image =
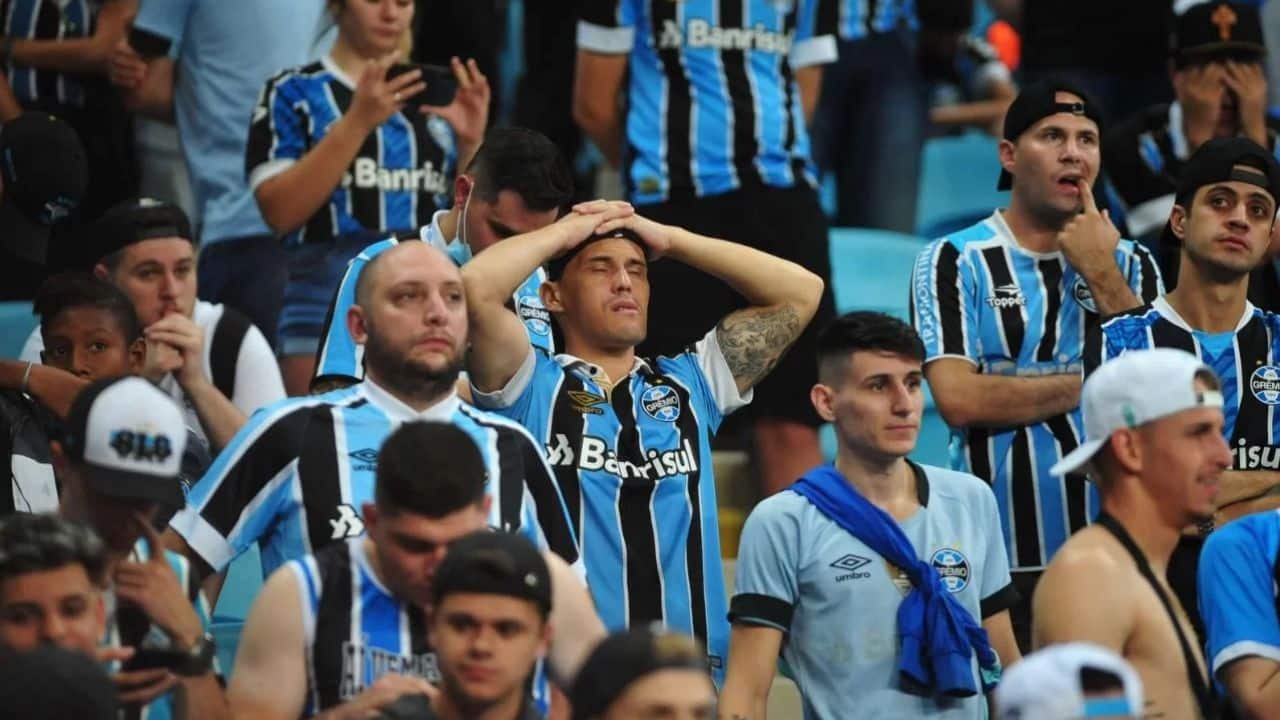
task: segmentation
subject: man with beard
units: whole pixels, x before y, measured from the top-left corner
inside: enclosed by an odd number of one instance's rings
[[[559,489],[541,453],[528,432],[515,423],[461,403],[454,388],[467,344],[467,311],[460,273],[446,255],[424,243],[405,243],[383,252],[364,268],[357,289],[357,304],[347,312],[347,325],[356,341],[364,344],[365,380],[355,386],[316,396],[286,400],[255,413],[190,492],[187,506],[171,522],[171,544],[218,573],[254,542],[260,542],[264,577],[287,561],[319,550],[329,543],[362,536],[365,529],[358,508],[372,499],[378,451],[386,437],[405,421],[432,420],[454,424],[468,434],[484,454],[491,506],[487,522],[497,528],[527,535],[539,547],[551,549],[571,563],[577,560],[576,542]]]

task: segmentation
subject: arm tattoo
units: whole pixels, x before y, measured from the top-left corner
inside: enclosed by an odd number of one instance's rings
[[[790,304],[784,304],[779,307],[749,308],[732,313],[724,318],[717,327],[717,337],[723,354],[740,390],[744,390],[753,386],[765,377],[776,365],[786,350],[802,332],[803,326],[795,309]]]

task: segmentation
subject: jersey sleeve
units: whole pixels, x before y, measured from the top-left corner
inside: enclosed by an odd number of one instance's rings
[[[517,421],[536,434],[545,424],[539,420],[549,415],[554,405],[557,389],[564,372],[557,361],[545,352],[530,346],[524,362],[504,387],[489,393],[482,392],[472,384],[472,397],[475,405]]]
[[[754,389],[750,388],[744,392],[739,392],[736,381],[725,357],[718,336],[718,328],[713,328],[700,340],[694,346],[693,354],[705,393],[710,401],[708,410],[714,409],[714,413],[706,413],[716,418],[714,429],[725,416],[749,404],[753,400]]]
[[[837,34],[841,0],[801,0],[798,9],[794,41],[789,56],[790,66],[795,69],[830,63],[838,58]]]
[[[288,400],[254,415],[232,439],[189,493],[187,506],[175,514],[169,525],[214,572],[221,572],[237,556],[260,538],[270,533],[278,522],[278,515],[291,503],[298,458],[312,405]]]
[[[559,484],[541,449],[531,435],[521,428],[518,433],[518,441],[525,469],[525,512],[532,517],[525,517],[525,524],[531,520],[535,523],[534,528],[541,537],[541,542],[535,540],[535,544],[550,550],[558,555],[582,574],[583,568],[578,542],[571,518]]]
[[[172,43],[171,54],[179,48],[184,38],[188,19],[198,0],[142,0],[136,16],[133,22],[133,26],[162,36],[170,39]]]
[[[729,618],[731,622],[772,627],[787,633],[799,598],[798,569],[801,563],[800,517],[794,510],[794,498],[785,492],[760,502],[748,517],[741,533],[735,576],[736,590],[730,604]]]
[[[576,37],[578,49],[604,54],[628,54],[634,45],[637,14],[637,3],[643,0],[593,0],[581,3]]]
[[[245,173],[250,189],[255,190],[264,182],[286,170],[303,156],[308,149],[306,128],[308,123],[302,98],[295,81],[296,75],[289,69],[269,79],[263,87],[253,110],[245,153]]]
[[[264,335],[256,326],[250,325],[241,342],[236,363],[234,391],[230,401],[248,417],[259,409],[283,400],[286,395],[278,363]]]
[[[322,330],[313,382],[323,379],[343,379],[357,382],[363,379],[362,347],[355,342],[346,325],[346,317],[350,308],[355,305],[357,284],[364,267],[378,255],[397,244],[398,239],[390,238],[369,245],[350,261],[341,281],[330,302]]]
[[[980,605],[982,619],[988,618],[1017,604],[1018,594],[1012,582],[1004,539],[995,498],[992,490],[983,481],[978,481],[975,494],[977,499],[978,515],[982,523],[982,536],[986,542],[983,564],[983,574],[979,586],[981,596]]]
[[[1132,245],[1132,251],[1128,257],[1128,270],[1126,278],[1131,289],[1143,305],[1149,304],[1165,292],[1161,273],[1152,253],[1144,246],[1135,242]]]
[[[1231,661],[1257,655],[1280,663],[1280,621],[1277,617],[1275,561],[1276,539],[1275,527],[1264,541],[1256,530],[1264,523],[1277,524],[1275,512],[1261,514],[1232,523],[1214,532],[1203,547],[1198,569],[1198,599],[1206,634],[1207,657],[1214,677]]]
[[[976,364],[975,334],[970,327],[977,315],[974,303],[975,286],[956,246],[944,238],[929,245],[918,255],[913,270],[910,290],[909,307],[912,322],[924,344],[927,362],[944,357],[957,357]]]

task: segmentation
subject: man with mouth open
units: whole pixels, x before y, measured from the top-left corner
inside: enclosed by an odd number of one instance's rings
[[[1181,245],[1179,284],[1174,290],[1146,306],[1108,320],[1086,340],[1085,371],[1119,354],[1152,347],[1171,347],[1194,353],[1221,378],[1225,403],[1223,432],[1232,452],[1232,466],[1223,476],[1215,513],[1199,530],[1205,535],[1218,524],[1261,509],[1280,507],[1280,499],[1273,494],[1280,485],[1280,419],[1273,410],[1280,401],[1280,316],[1257,308],[1247,300],[1250,272],[1265,260],[1280,194],[1280,166],[1271,153],[1246,138],[1222,138],[1204,143],[1183,168],[1168,229]],[[1199,532],[1184,538],[1170,565],[1169,580],[1199,628],[1195,589],[1197,560],[1203,540]]]
[[[1079,414],[1081,352],[1086,330],[1106,316],[1152,301],[1163,291],[1160,276],[1150,253],[1120,235],[1106,214],[1095,207],[1092,189],[1101,163],[1099,107],[1081,90],[1066,82],[1047,80],[1026,87],[1009,108],[998,152],[1003,170],[998,187],[1012,190],[1009,204],[978,224],[929,244],[916,259],[910,300],[913,322],[926,347],[925,374],[942,416],[960,437],[953,447],[952,466],[988,480],[996,495],[1015,584],[1024,600],[1030,598],[1037,577],[1058,547],[1096,513],[1097,505],[1082,477],[1055,478],[1047,469],[1079,444],[1082,433]],[[1015,632],[1025,650],[1031,610],[1025,601],[1012,609]]]

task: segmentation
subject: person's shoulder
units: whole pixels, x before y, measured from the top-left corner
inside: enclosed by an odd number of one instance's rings
[[[798,493],[787,490],[782,490],[760,501],[750,512],[746,522],[756,529],[762,529],[788,525],[797,526],[803,524],[807,515],[813,508],[810,502]]]
[[[1203,552],[1211,555],[1220,554],[1225,559],[1238,555],[1240,550],[1255,548],[1267,548],[1274,553],[1280,536],[1280,511],[1267,511],[1244,516],[1216,529],[1206,540]]]
[[[923,252],[932,255],[940,249],[948,246],[962,253],[967,248],[974,244],[994,240],[999,237],[999,231],[993,221],[994,215],[964,228],[935,239],[928,244]]]
[[[1050,588],[1056,580],[1070,580],[1083,577],[1094,577],[1099,585],[1121,580],[1135,571],[1132,559],[1114,537],[1100,526],[1091,525],[1075,533],[1058,550],[1045,570],[1042,581],[1048,581]]]
[[[523,440],[536,444],[532,435],[524,425],[509,418],[495,412],[479,408],[467,402],[460,402],[455,417],[460,417],[477,426],[494,430],[501,434],[511,435]]]
[[[331,73],[320,60],[305,64],[288,67],[281,69],[269,77],[268,84],[277,87],[288,85],[308,82],[317,77],[329,77]]]

